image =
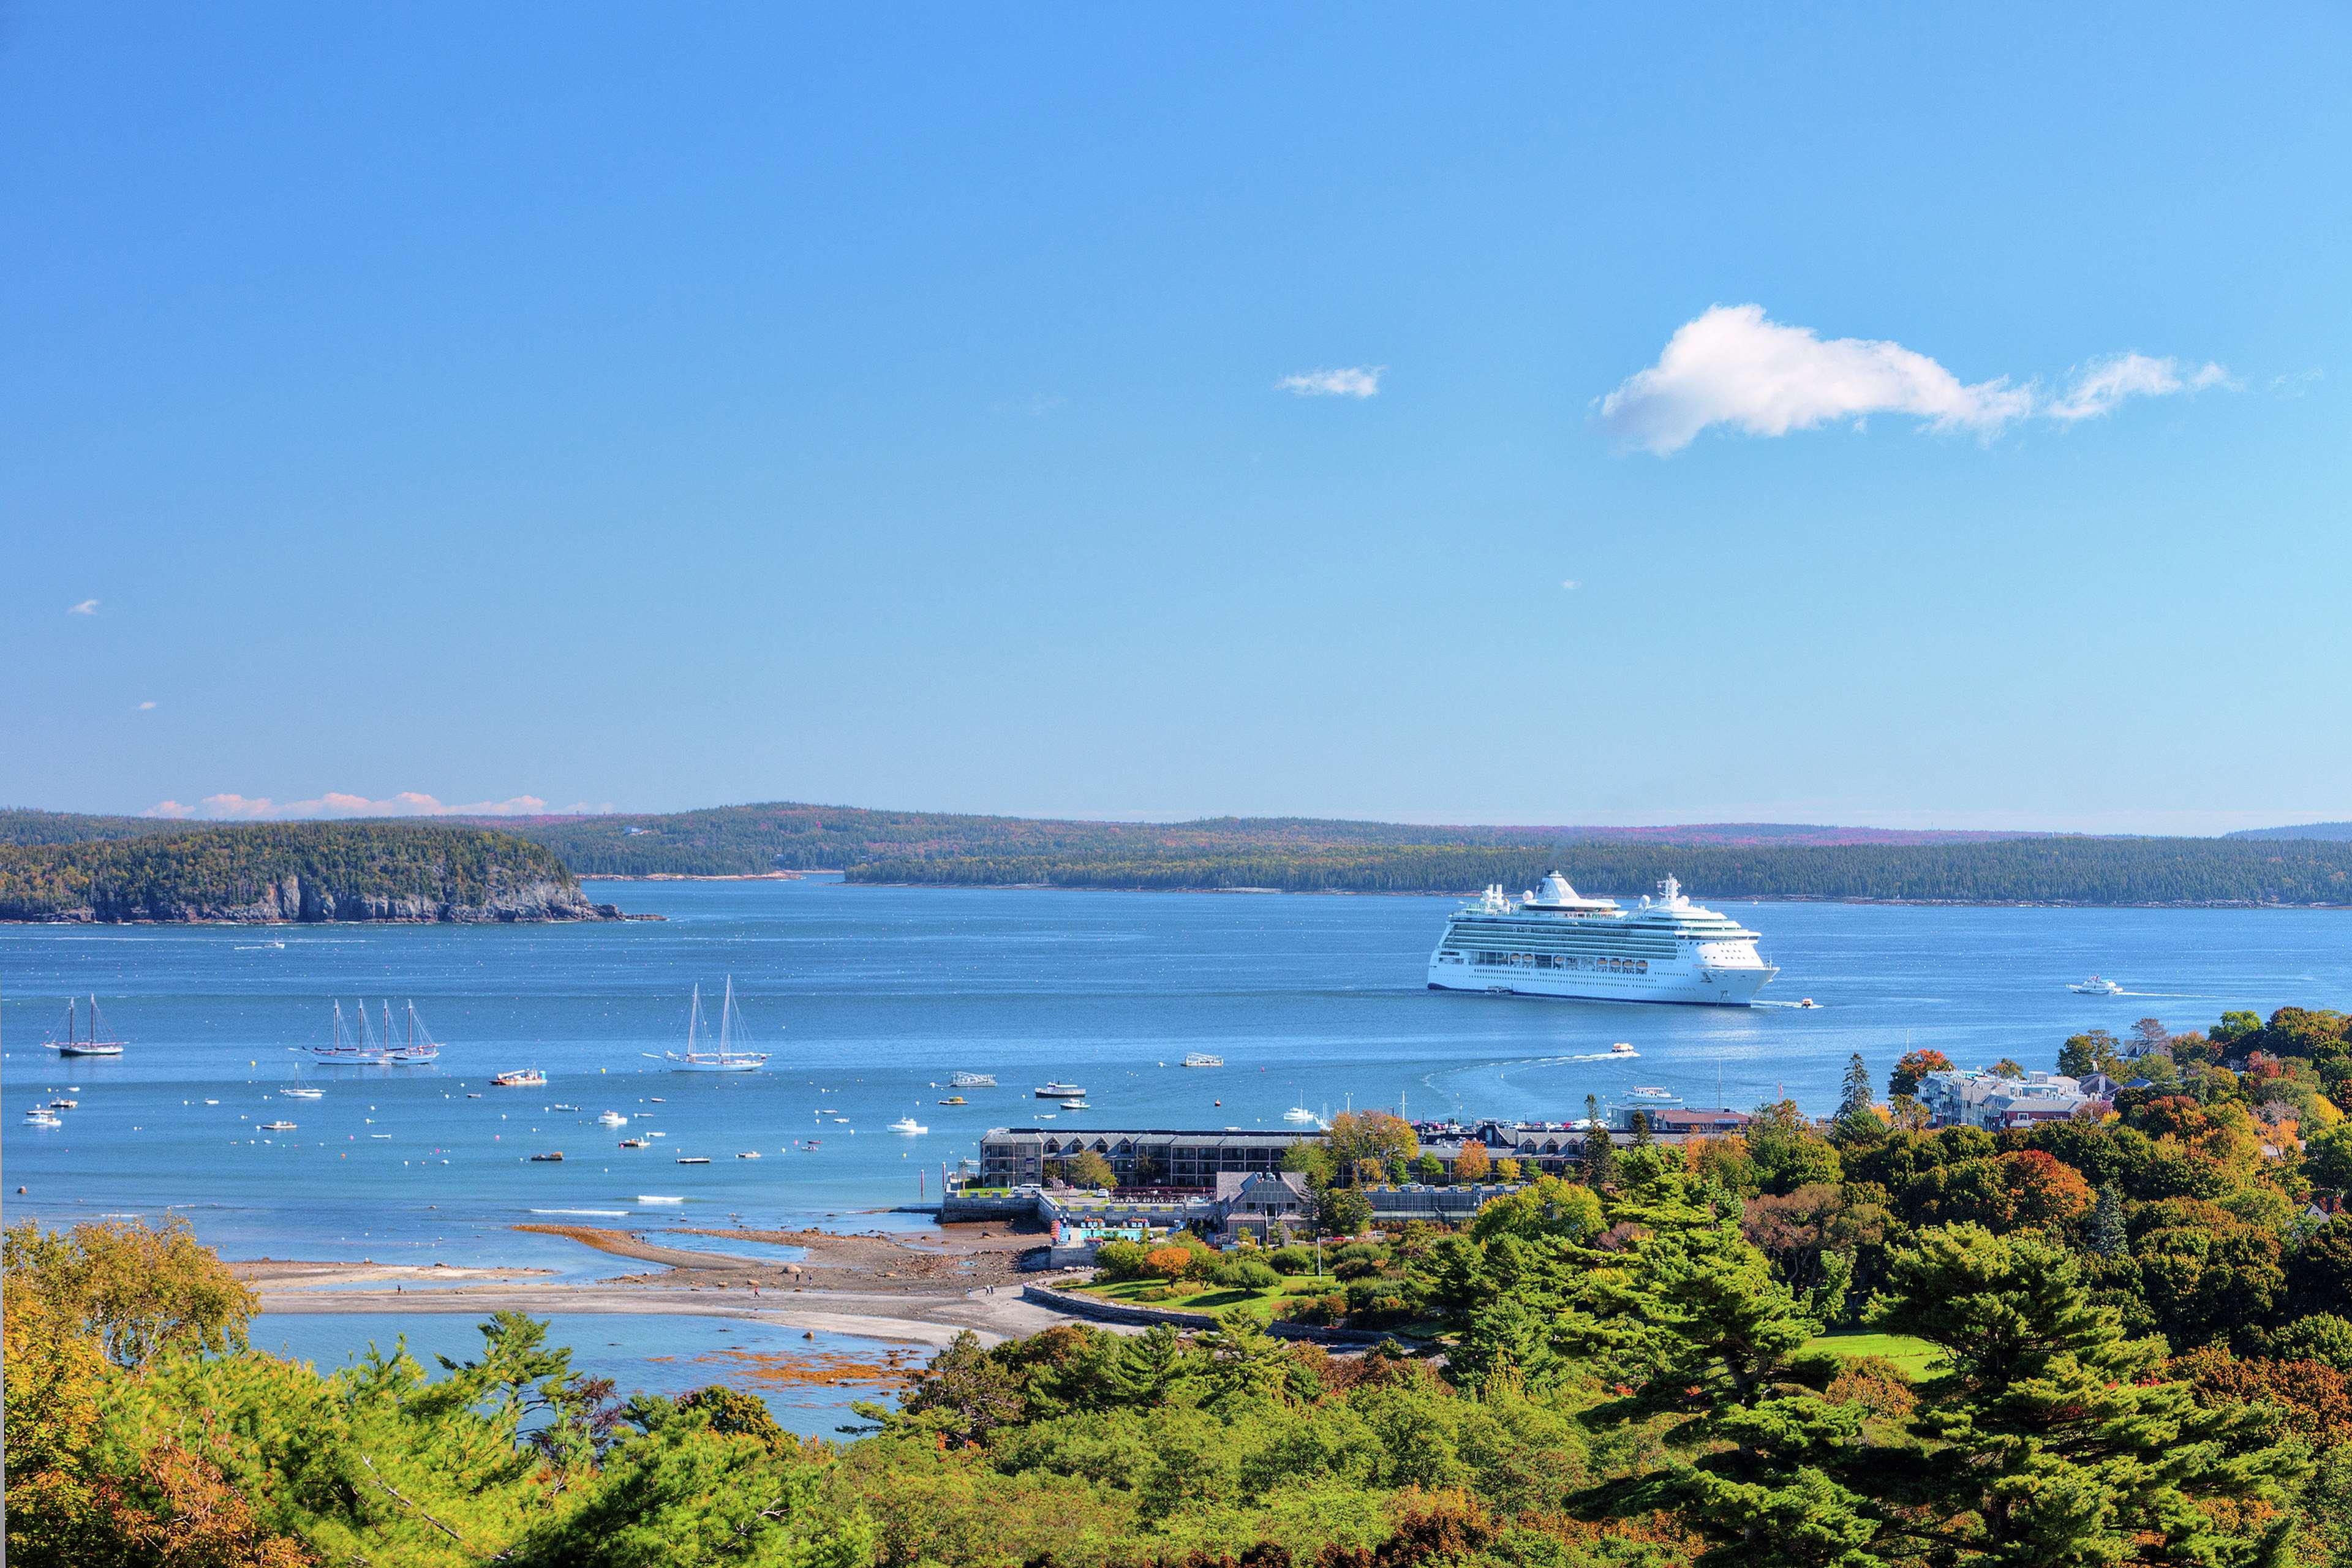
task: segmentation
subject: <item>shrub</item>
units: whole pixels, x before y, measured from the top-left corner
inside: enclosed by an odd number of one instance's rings
[[[1273,1267],[1256,1258],[1237,1258],[1223,1260],[1212,1270],[1211,1277],[1215,1284],[1230,1289],[1266,1289],[1280,1284],[1281,1276]]]
[[[1144,1243],[1132,1241],[1116,1240],[1103,1243],[1096,1251],[1097,1279],[1102,1282],[1115,1282],[1136,1279],[1148,1272],[1147,1259],[1150,1250]]]
[[[1286,1246],[1269,1254],[1265,1261],[1282,1275],[1310,1275],[1315,1272],[1316,1258],[1315,1250],[1306,1246]]]

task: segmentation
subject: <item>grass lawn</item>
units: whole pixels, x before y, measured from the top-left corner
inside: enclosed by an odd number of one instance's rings
[[[1076,1286],[1073,1289],[1122,1303],[1167,1310],[1215,1314],[1238,1307],[1263,1320],[1271,1320],[1273,1302],[1286,1296],[1319,1294],[1340,1288],[1334,1276],[1286,1277],[1277,1286],[1264,1289],[1240,1289],[1212,1287],[1194,1295],[1153,1301],[1141,1300],[1143,1293],[1158,1287],[1162,1281],[1145,1279]]]
[[[1815,1339],[1806,1348],[1825,1349],[1845,1357],[1874,1355],[1891,1361],[1915,1380],[1935,1375],[1945,1368],[1940,1351],[1927,1341],[1911,1336],[1842,1330]]]

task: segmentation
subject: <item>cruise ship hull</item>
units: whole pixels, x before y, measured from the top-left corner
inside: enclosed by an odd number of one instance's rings
[[[1663,1003],[1747,1007],[1777,973],[1775,967],[1705,969],[1687,973],[1549,973],[1446,963],[1441,959],[1429,964],[1428,987],[1433,990],[1584,1000]]]

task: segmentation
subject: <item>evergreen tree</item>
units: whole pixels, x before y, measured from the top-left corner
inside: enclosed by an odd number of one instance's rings
[[[2091,1220],[2088,1241],[2089,1250],[2101,1258],[2121,1258],[2128,1255],[2129,1244],[2126,1226],[2123,1194],[2116,1183],[2111,1179],[2100,1187]]]
[[[2302,1452],[2266,1443],[2267,1412],[2200,1408],[2187,1384],[2163,1379],[2164,1342],[2127,1339],[2116,1310],[2092,1304],[2074,1254],[2030,1234],[1999,1237],[1973,1224],[1926,1231],[1917,1244],[1890,1256],[1888,1288],[1865,1316],[1873,1327],[1925,1337],[1942,1350],[1951,1372],[1926,1385],[1912,1428],[1922,1447],[1874,1454],[1864,1483],[1880,1502],[1881,1542],[1935,1562],[1996,1563],[2284,1563],[2294,1522],[2281,1484],[2301,1479]]]
[[[1632,1117],[1632,1131],[1633,1146],[1642,1150],[1654,1146],[1654,1137],[1649,1113],[1645,1110],[1636,1110]]]
[[[1587,1094],[1587,1128],[1581,1161],[1583,1181],[1597,1192],[1610,1186],[1614,1175],[1614,1142],[1601,1118],[1596,1095]]]
[[[1870,1114],[1873,1100],[1873,1089],[1871,1075],[1863,1057],[1858,1051],[1851,1055],[1843,1079],[1842,1097],[1838,1113],[1841,1118]]]

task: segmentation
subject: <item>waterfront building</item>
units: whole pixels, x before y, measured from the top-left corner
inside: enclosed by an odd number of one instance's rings
[[[1985,1068],[1928,1072],[1921,1078],[1917,1098],[1936,1125],[1975,1127],[1991,1131],[2030,1126],[2044,1121],[2067,1120],[2105,1103],[2085,1091],[2080,1079],[2036,1070],[2018,1079],[2000,1077]]]

